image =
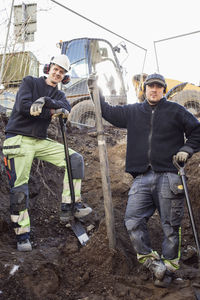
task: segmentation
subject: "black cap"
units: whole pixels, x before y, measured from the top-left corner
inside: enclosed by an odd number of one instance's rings
[[[155,73],[154,74],[148,75],[144,83],[144,86],[149,85],[153,83],[157,83],[161,85],[165,88],[166,88],[167,84],[166,85],[165,79],[162,75]]]

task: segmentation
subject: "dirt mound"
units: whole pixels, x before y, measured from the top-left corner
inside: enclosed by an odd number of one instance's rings
[[[123,220],[128,193],[132,180],[131,176],[124,172],[125,155],[126,147],[125,141],[126,131],[107,126],[105,133],[108,152],[117,245],[116,250],[109,249],[106,231],[105,218],[97,141],[95,133],[82,130],[68,129],[68,142],[70,147],[82,154],[85,160],[85,176],[82,187],[82,194],[84,201],[93,208],[93,213],[88,217],[84,226],[93,225],[94,229],[89,232],[90,239],[86,246],[81,246],[71,230],[59,222],[60,203],[62,187],[63,170],[35,159],[31,172],[29,185],[30,193],[31,240],[33,245],[33,251],[29,253],[20,253],[16,251],[15,237],[11,227],[9,211],[9,193],[7,177],[3,165],[2,156],[0,163],[0,201],[1,205],[0,216],[0,299],[21,300],[32,300],[36,299],[53,300],[129,300],[140,299],[145,300],[170,299],[183,300],[196,299],[194,291],[200,286],[200,274],[197,257],[189,252],[195,244],[186,208],[182,229],[182,252],[181,269],[177,274],[178,279],[167,289],[155,288],[152,283],[152,279],[149,273],[137,262],[136,257],[125,229]],[[196,153],[187,164],[188,186],[198,229],[200,222],[198,217],[200,212],[199,194],[200,178],[200,155]],[[153,246],[159,250],[161,246],[159,242],[162,237],[157,214],[148,222]],[[59,124],[56,122],[51,125],[48,136],[61,142],[61,134],[59,128]],[[7,119],[4,115],[0,115],[0,126],[1,146],[4,139],[4,130]]]

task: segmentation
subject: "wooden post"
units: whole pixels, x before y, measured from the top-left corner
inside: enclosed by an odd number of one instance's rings
[[[102,119],[100,102],[99,97],[99,91],[97,87],[96,80],[93,83],[93,94],[95,107],[96,119],[97,135],[99,152],[100,162],[101,175],[102,181],[102,185],[104,200],[105,217],[106,219],[107,233],[109,241],[109,248],[111,249],[115,249],[116,245],[115,229],[114,224],[114,216],[113,211],[112,198],[110,184],[109,170],[107,152],[105,137],[104,135]]]

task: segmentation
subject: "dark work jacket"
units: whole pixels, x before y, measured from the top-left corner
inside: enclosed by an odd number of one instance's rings
[[[155,172],[177,172],[177,170],[174,166],[172,160],[174,155],[179,151],[183,151],[188,152],[191,157],[193,153],[200,150],[200,122],[188,111],[182,106],[176,103],[166,100],[166,98],[162,98],[153,110],[146,99],[143,103],[138,103],[119,106],[112,106],[107,103],[102,95],[100,93],[100,99],[102,112],[102,116],[109,122],[115,126],[127,129],[127,142],[126,165],[126,171],[134,176],[146,172],[150,166]]]
[[[71,108],[69,103],[66,98],[65,94],[56,87],[51,86],[46,84],[45,77],[35,78],[31,76],[26,76],[23,80],[17,93],[15,103],[5,131],[7,135],[16,135],[16,134],[38,138],[45,139],[47,136],[47,129],[51,121],[51,116],[50,109],[66,108],[69,112]],[[42,113],[38,116],[30,116],[30,108],[34,101],[41,97],[45,97],[45,104],[42,110]]]

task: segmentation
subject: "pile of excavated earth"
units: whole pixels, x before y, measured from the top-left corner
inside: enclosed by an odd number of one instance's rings
[[[44,162],[35,160],[32,167],[29,184],[30,194],[31,242],[34,250],[30,253],[22,253],[17,251],[14,233],[11,226],[9,210],[9,189],[7,177],[1,155],[0,162],[0,299],[9,300],[128,300],[167,300],[171,299],[182,300],[195,300],[200,290],[200,270],[198,266],[198,257],[194,249],[195,245],[192,229],[186,205],[184,219],[182,225],[182,247],[181,268],[177,273],[174,281],[169,288],[158,288],[153,285],[152,275],[137,262],[136,255],[133,249],[124,225],[124,216],[129,188],[133,180],[131,176],[125,173],[126,131],[111,127],[105,127],[105,134],[108,156],[116,236],[116,249],[110,249],[107,233],[98,149],[97,137],[94,131],[80,130],[68,127],[68,143],[70,147],[83,155],[85,162],[85,175],[82,186],[82,196],[84,201],[93,208],[92,214],[85,219],[84,227],[88,230],[89,240],[85,246],[81,245],[71,229],[60,223],[59,219],[63,174],[63,170]],[[197,228],[200,228],[200,156],[198,152],[189,160],[185,169],[188,179],[188,187]],[[149,229],[152,241],[152,246],[160,253],[161,247],[162,233],[158,216],[156,213],[149,222]],[[61,134],[58,121],[54,121],[49,130],[49,137],[62,142]],[[0,113],[0,147],[5,139],[4,131],[7,120],[6,115]]]

